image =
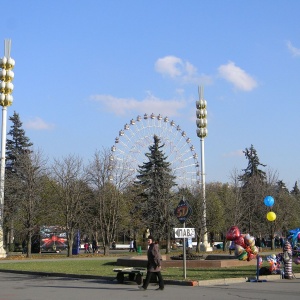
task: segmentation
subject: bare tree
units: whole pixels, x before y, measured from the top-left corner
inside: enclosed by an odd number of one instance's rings
[[[122,192],[131,181],[131,177],[125,166],[111,161],[111,154],[109,150],[103,148],[103,151],[96,151],[92,160],[87,169],[88,179],[89,183],[93,190],[94,196],[95,221],[97,219],[98,229],[103,242],[104,252],[105,255],[109,253],[110,245],[115,236],[117,227],[122,218],[122,213],[125,206],[122,205],[125,200],[125,198]]]
[[[232,198],[230,198],[226,201],[226,205],[224,205],[225,209],[225,215],[227,220],[227,224],[228,228],[233,225],[240,226],[242,222],[243,216],[243,212],[246,208],[247,206],[244,202],[242,198],[242,193],[241,189],[242,185],[240,181],[239,180],[239,175],[237,169],[234,169],[231,173],[231,177],[230,188],[232,192]]]
[[[64,217],[67,234],[68,244],[68,256],[72,256],[72,249],[75,232],[80,226],[80,222],[83,222],[87,216],[87,211],[89,210],[89,206],[91,195],[87,185],[87,178],[82,160],[78,157],[70,155],[60,160],[55,159],[52,167],[53,187],[56,194],[61,204],[61,213]]]
[[[18,159],[15,163],[15,167],[18,178],[9,184],[15,184],[19,206],[18,207],[18,217],[22,222],[25,230],[27,245],[27,257],[31,257],[31,251],[32,237],[37,228],[36,229],[37,220],[41,210],[41,204],[42,186],[41,182],[43,176],[46,172],[46,161],[43,159],[40,151],[34,152],[29,151],[19,155]]]
[[[201,192],[200,185],[196,184],[188,189],[182,189],[179,191],[179,195],[184,196],[186,200],[192,208],[192,212],[188,219],[187,218],[186,226],[190,226],[195,228],[196,239],[197,241],[196,252],[200,252],[200,248],[201,238],[204,235],[202,223],[203,219],[203,195]],[[177,222],[174,223],[177,224]]]
[[[120,208],[122,217],[122,221],[118,224],[117,229],[118,233],[123,233],[124,236],[127,236],[132,239],[136,239],[138,242],[142,242],[142,235],[145,231],[146,228],[142,218],[141,207],[142,197],[140,196],[142,192],[141,188],[131,183],[123,193],[124,197],[124,205]]]
[[[207,200],[207,227],[210,234],[210,238],[215,241],[219,240],[223,238],[224,230],[226,223],[227,219],[224,215],[225,209],[226,211],[225,203],[230,201],[232,196],[229,189],[227,184],[217,183],[209,183],[206,188]]]

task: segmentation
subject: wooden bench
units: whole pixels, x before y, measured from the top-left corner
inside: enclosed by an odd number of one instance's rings
[[[147,270],[144,268],[121,268],[117,269],[113,269],[114,272],[117,272],[117,274],[116,278],[119,284],[120,283],[124,283],[125,279],[125,275],[128,275],[128,280],[131,281],[135,281],[138,285],[142,284],[143,280],[143,275],[146,274]]]
[[[130,249],[130,245],[128,244],[115,244],[114,247],[112,246],[111,245],[110,249],[115,250],[125,250],[129,249],[128,250]]]

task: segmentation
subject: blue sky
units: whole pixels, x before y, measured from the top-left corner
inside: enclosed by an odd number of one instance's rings
[[[273,0],[258,1],[192,0],[187,1],[169,0],[162,1],[124,0],[32,1],[12,0],[1,3],[5,7],[0,34],[3,45],[0,54],[4,56],[4,38],[12,39],[11,57],[16,61],[13,98],[15,102],[8,109],[8,117],[15,111],[19,114],[27,135],[37,148],[41,149],[50,160],[73,154],[89,160],[96,150],[111,147],[123,126],[138,115],[154,113],[169,117],[185,131],[200,155],[200,141],[196,134],[196,111],[195,102],[198,98],[198,86],[203,85],[208,112],[208,136],[205,140],[205,168],[207,182],[230,182],[233,170],[240,172],[247,167],[247,161],[242,151],[253,144],[258,153],[261,163],[266,164],[265,170],[277,173],[279,179],[284,181],[290,189],[300,178],[300,163],[298,158],[300,151],[299,126],[300,96],[300,23],[299,18],[300,2],[296,0],[285,1]]]

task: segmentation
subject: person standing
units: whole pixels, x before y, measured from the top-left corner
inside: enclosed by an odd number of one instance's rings
[[[116,250],[114,249],[116,249],[116,244],[115,240],[113,240],[112,245],[112,249]]]
[[[134,242],[132,238],[130,241],[130,247],[129,252],[134,252]]]
[[[24,239],[22,243],[22,254],[26,254],[27,252],[26,240]]]
[[[144,282],[142,286],[139,286],[139,289],[143,290],[147,289],[150,282],[151,276],[152,274],[156,274],[159,284],[159,288],[156,290],[164,290],[164,282],[161,273],[161,263],[162,259],[160,254],[159,247],[158,243],[154,243],[154,238],[150,235],[147,240],[148,246],[147,256],[148,260],[147,265],[147,274]]]
[[[89,249],[89,240],[86,236],[84,246],[84,251],[85,253],[89,253],[90,252]]]
[[[98,247],[96,239],[93,239],[92,244],[92,249],[93,253],[97,253],[98,249]]]
[[[231,241],[229,247],[229,253],[231,256],[232,252],[236,251],[235,250],[235,242],[233,241]]]
[[[262,250],[261,243],[261,239],[259,235],[255,240],[255,245],[258,249],[259,252],[263,251]]]

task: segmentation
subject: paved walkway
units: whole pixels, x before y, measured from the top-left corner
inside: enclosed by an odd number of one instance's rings
[[[73,300],[92,299],[105,300],[107,299],[120,300],[128,299],[133,300],[138,300],[148,298],[157,298],[163,300],[190,300],[195,299],[216,300],[220,299],[224,300],[245,299],[272,300],[281,300],[287,298],[290,300],[299,300],[299,295],[300,279],[288,280],[282,280],[278,279],[265,282],[219,282],[215,282],[211,285],[191,287],[176,285],[166,285],[164,291],[156,291],[157,286],[150,285],[147,291],[143,291],[139,290],[136,284],[119,284],[115,282],[97,279],[79,279],[54,276],[49,277],[36,275],[5,273],[0,272],[0,300],[51,300],[55,299],[64,300]]]

